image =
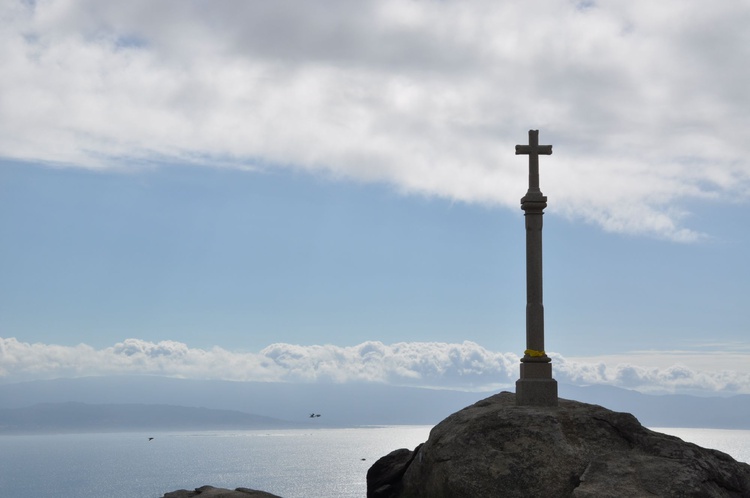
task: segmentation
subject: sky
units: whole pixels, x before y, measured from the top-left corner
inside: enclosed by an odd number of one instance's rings
[[[559,383],[616,385],[642,391],[711,394],[750,393],[750,267],[746,258],[750,209],[750,95],[750,30],[750,6],[745,2],[659,1],[385,1],[261,2],[28,0],[3,2],[0,12],[0,383],[86,375],[141,373],[197,378],[301,382],[372,382],[463,389],[512,388],[525,345],[525,234],[519,201],[527,189],[528,157],[514,155],[514,145],[527,143],[529,129],[540,129],[540,143],[553,145],[553,155],[540,157],[540,185],[548,200],[544,221],[545,345]]]

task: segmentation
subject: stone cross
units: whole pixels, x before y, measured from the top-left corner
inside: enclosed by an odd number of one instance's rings
[[[546,406],[558,406],[557,383],[552,377],[551,359],[547,356],[544,347],[544,324],[542,262],[542,241],[543,211],[547,205],[547,197],[542,194],[539,187],[539,155],[552,155],[552,145],[538,145],[538,130],[529,130],[529,145],[516,145],[516,155],[529,155],[529,185],[527,193],[521,200],[521,209],[525,211],[526,249],[527,299],[526,314],[526,349],[520,365],[520,378],[516,383],[516,404],[521,405]]]

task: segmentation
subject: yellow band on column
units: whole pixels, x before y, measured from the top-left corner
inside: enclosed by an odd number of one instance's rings
[[[545,351],[540,351],[528,349],[524,352],[525,355],[533,357],[539,357],[544,356],[546,355]]]

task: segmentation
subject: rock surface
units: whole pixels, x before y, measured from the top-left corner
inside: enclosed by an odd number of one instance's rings
[[[367,473],[368,498],[533,497],[567,497],[584,498],[657,496],[662,497],[750,497],[750,465],[738,462],[722,452],[703,448],[675,437],[647,430],[630,414],[610,411],[600,406],[560,399],[558,407],[515,406],[515,394],[501,393],[483,400],[448,417],[431,431],[428,441],[413,451],[397,450],[377,461]]]
[[[186,490],[181,490],[165,493],[162,498],[191,498],[195,497],[206,498],[282,498],[276,495],[261,491],[254,490],[246,488],[239,488],[232,490],[221,488],[217,488],[210,486],[203,486],[192,491]]]

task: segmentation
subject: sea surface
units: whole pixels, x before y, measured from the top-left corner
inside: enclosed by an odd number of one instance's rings
[[[366,471],[377,459],[398,448],[413,448],[427,439],[431,426],[392,426],[345,429],[316,429],[296,430],[157,433],[130,433],[0,436],[0,496],[128,498],[157,498],[169,491],[195,488],[207,484],[224,488],[248,487],[268,491],[286,498],[331,498],[364,497],[366,493]],[[750,462],[750,430],[692,429],[658,428],[658,430],[704,446],[721,450],[741,461]]]

